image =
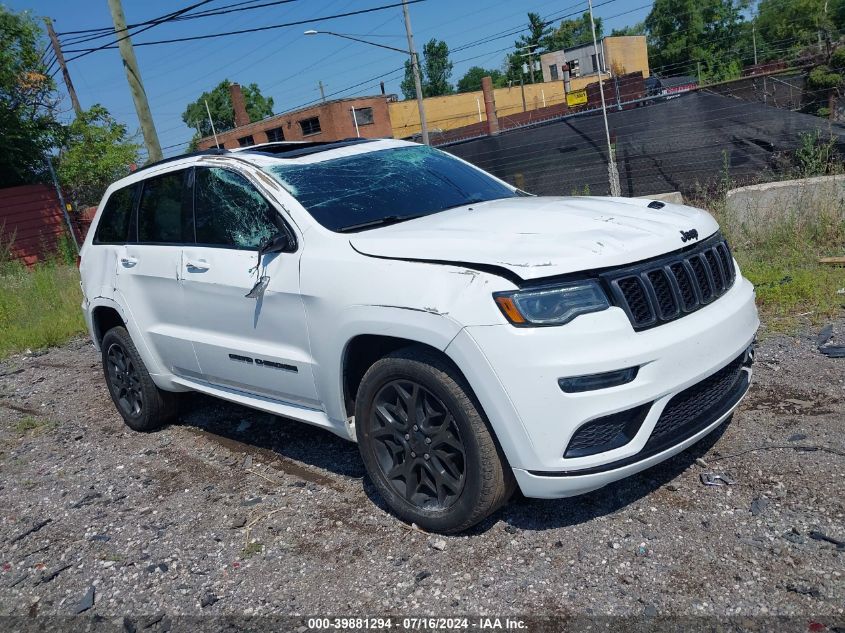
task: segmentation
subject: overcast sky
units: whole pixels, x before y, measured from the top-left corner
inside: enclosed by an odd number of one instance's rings
[[[215,39],[136,47],[136,53],[165,156],[181,152],[193,133],[180,119],[187,104],[225,79],[245,84],[256,82],[266,96],[273,96],[275,113],[299,107],[319,98],[318,81],[322,80],[328,93],[339,97],[379,93],[379,74],[392,73],[383,78],[389,93],[399,93],[404,59],[402,54],[324,35],[306,37],[302,32],[308,28],[329,30],[400,48],[407,46],[401,8],[392,8],[368,14]],[[528,10],[556,18],[586,10],[587,0],[428,0],[409,6],[418,51],[429,38],[445,39],[451,50],[474,44],[450,55],[455,66],[451,79],[454,84],[471,65],[501,69],[506,51],[517,36],[501,33],[525,25]],[[285,4],[201,19],[163,24],[133,38],[134,43],[243,29],[314,18],[390,4],[398,0],[296,0]],[[68,64],[83,109],[99,102],[134,132],[138,130],[137,117],[117,50],[102,50]],[[51,16],[58,33],[112,26],[107,0],[3,0],[13,10],[28,10],[37,16]],[[650,6],[645,0],[595,0],[595,14],[605,19],[606,31],[645,19]],[[188,0],[123,0],[128,23],[142,22],[193,3]],[[213,0],[198,11],[233,4],[236,0]],[[92,43],[65,46],[68,50],[90,47]],[[59,73],[56,77],[61,94],[67,95]],[[63,105],[69,111],[70,103],[66,97]]]

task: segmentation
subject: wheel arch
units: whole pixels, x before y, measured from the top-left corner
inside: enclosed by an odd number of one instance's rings
[[[96,348],[99,349],[104,336],[108,330],[118,326],[127,327],[127,320],[121,312],[119,305],[111,301],[104,300],[95,304],[91,309],[91,315],[92,337]]]

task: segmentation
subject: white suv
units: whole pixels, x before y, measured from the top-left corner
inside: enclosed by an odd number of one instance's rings
[[[178,392],[193,390],[321,427],[358,444],[369,476],[394,513],[431,531],[456,532],[470,527],[504,504],[517,486],[528,497],[555,498],[584,493],[651,466],[685,449],[728,419],[749,387],[752,345],[758,325],[752,285],[741,276],[713,217],[700,209],[640,199],[534,197],[453,156],[425,146],[394,140],[352,140],[332,143],[282,143],[189,155],[151,165],[109,187],[81,252],[83,308],[94,344],[101,350],[106,381],[116,407],[131,428],[147,432],[175,419]]]

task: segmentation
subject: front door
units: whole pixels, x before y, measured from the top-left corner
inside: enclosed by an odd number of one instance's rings
[[[183,246],[192,231],[190,220],[190,198],[186,180],[187,171],[182,170],[165,174],[145,180],[142,185],[134,223],[130,228],[128,243],[120,247],[117,254],[117,290],[142,336],[142,340],[135,341],[137,346],[147,345],[166,371],[179,375],[187,375],[200,369],[190,341],[185,334],[185,315],[183,294],[180,282],[180,272]]]
[[[183,290],[190,336],[199,362],[202,379],[213,384],[307,407],[319,408],[314,379],[304,307],[299,294],[299,258],[302,251],[292,244],[292,251],[266,255],[257,269],[257,249],[261,243],[285,226],[278,212],[244,175],[226,169],[198,167],[194,171],[194,210],[196,245],[184,247],[182,263]],[[261,277],[270,277],[263,291],[247,297]]]

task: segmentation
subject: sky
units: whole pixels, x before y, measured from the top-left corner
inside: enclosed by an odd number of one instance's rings
[[[274,98],[274,114],[306,105],[320,98],[318,82],[322,80],[328,98],[380,93],[379,80],[385,82],[387,92],[399,94],[405,57],[400,53],[326,35],[307,36],[302,33],[307,29],[328,30],[399,48],[408,47],[401,7],[331,20],[314,18],[392,4],[399,0],[293,0],[287,3],[228,14],[159,25],[132,38],[164,156],[181,153],[194,133],[180,119],[187,105],[225,79],[245,85],[256,82],[264,95]],[[500,68],[517,35],[502,36],[503,32],[527,25],[526,12],[533,11],[548,19],[577,16],[587,9],[587,0],[425,0],[409,6],[417,51],[432,37],[446,41],[454,67],[451,79],[454,84],[471,67]],[[83,109],[101,103],[141,141],[137,116],[117,49],[105,49],[68,62],[68,68]],[[112,26],[107,0],[0,0],[9,8],[51,18],[61,39],[64,32]],[[594,0],[595,16],[604,18],[605,32],[643,20],[652,6],[647,0]],[[143,22],[194,3],[190,0],[123,0],[127,23]],[[239,30],[309,19],[306,24],[226,37],[140,47],[141,42]],[[56,77],[66,120],[73,116],[60,73]],[[68,60],[77,54],[69,51],[107,42],[105,38],[91,43],[62,45]],[[196,10],[210,10],[232,4],[238,0],[214,0]]]

